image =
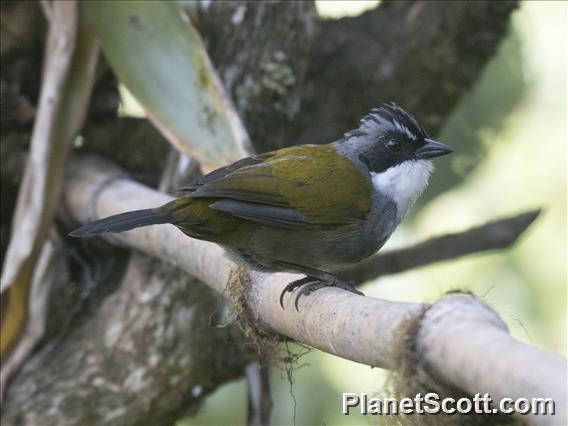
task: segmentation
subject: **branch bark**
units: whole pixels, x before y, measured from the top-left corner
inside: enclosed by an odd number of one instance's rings
[[[206,9],[200,8],[196,23],[206,42],[209,54],[236,106],[250,134],[255,150],[259,153],[297,144],[292,135],[300,111],[301,101],[311,48],[318,22],[314,4],[310,1],[253,2],[247,1],[211,2]]]
[[[472,395],[489,393],[494,402],[500,399],[507,398],[517,399],[522,398],[552,398],[556,405],[555,415],[541,416],[518,416],[531,424],[541,424],[552,425],[567,424],[568,416],[566,381],[568,370],[566,359],[514,339],[509,333],[506,326],[496,313],[485,304],[469,295],[454,295],[443,298],[431,306],[420,320],[413,342],[421,367],[443,383],[449,384]]]
[[[566,360],[518,341],[511,336],[499,316],[486,305],[471,296],[449,296],[433,305],[393,302],[359,296],[336,289],[323,289],[300,301],[300,313],[290,307],[283,311],[279,304],[279,295],[286,284],[299,277],[291,274],[268,274],[235,270],[233,264],[223,257],[222,250],[216,245],[191,239],[170,226],[155,226],[113,236],[109,239],[117,243],[130,246],[168,261],[201,280],[221,294],[230,286],[239,286],[243,291],[257,328],[264,327],[330,353],[355,361],[382,368],[397,369],[407,361],[408,353],[401,348],[411,328],[419,330],[411,338],[411,347],[416,348],[415,355],[433,375],[469,393],[486,392],[493,396],[550,397],[556,400],[557,415],[553,417],[538,416],[531,419],[534,423],[561,422],[566,420],[566,396],[564,378],[567,371]],[[65,196],[66,203],[75,217],[83,222],[127,210],[158,205],[168,201],[170,197],[125,179],[120,171],[92,158],[73,161],[69,171]],[[34,394],[24,390],[22,383],[34,383],[44,372],[30,367],[29,376],[20,373],[8,395],[7,403],[8,409],[7,419],[11,419],[18,401],[18,395],[27,395],[26,414],[35,413]],[[50,384],[46,383],[42,393],[50,394]],[[51,386],[57,386],[60,381],[53,380]],[[61,353],[52,360],[56,365]],[[499,375],[486,372],[497,370]]]

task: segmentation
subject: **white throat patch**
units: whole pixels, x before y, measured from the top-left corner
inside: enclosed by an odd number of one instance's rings
[[[429,177],[433,168],[431,160],[409,160],[388,169],[381,173],[371,173],[372,182],[375,189],[381,193],[390,197],[396,203],[397,209],[397,218],[399,222],[402,219],[428,184]]]

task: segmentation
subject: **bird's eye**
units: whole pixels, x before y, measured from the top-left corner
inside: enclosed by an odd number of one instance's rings
[[[392,140],[392,139],[388,141],[386,145],[389,150],[393,152],[397,152],[401,150],[400,142],[396,140]]]

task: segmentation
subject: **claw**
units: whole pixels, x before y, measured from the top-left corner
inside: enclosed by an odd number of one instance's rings
[[[294,305],[297,312],[299,312],[299,300],[301,296],[307,296],[314,292],[315,291],[325,287],[329,286],[329,284],[325,282],[321,281],[315,281],[317,282],[312,282],[303,286],[298,292],[295,299]]]
[[[308,296],[321,288],[328,287],[336,287],[364,297],[364,294],[354,288],[352,282],[342,281],[339,279],[332,276],[330,280],[321,280],[308,276],[292,282],[286,286],[280,295],[280,305],[284,310],[284,297],[287,293],[291,293],[298,288],[302,287],[294,300],[294,306],[297,312],[300,312],[299,303],[301,296]]]
[[[304,277],[304,278],[294,281],[290,283],[285,287],[280,296],[280,304],[283,310],[284,309],[283,300],[286,293],[291,293],[297,288],[302,286],[303,285],[313,281],[313,278],[309,277]]]

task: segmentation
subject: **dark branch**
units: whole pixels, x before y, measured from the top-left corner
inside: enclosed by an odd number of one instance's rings
[[[428,240],[411,247],[384,253],[368,259],[356,265],[343,269],[338,273],[341,277],[359,284],[372,279],[385,275],[397,273],[428,264],[448,260],[475,253],[506,248],[511,246],[518,238],[533,222],[540,215],[540,210],[534,210],[515,216],[487,223],[460,233],[450,234]]]
[[[256,152],[264,152],[290,145],[297,144],[291,136],[295,122],[303,113],[300,102],[304,87],[304,81],[311,51],[311,43],[318,21],[314,4],[310,1],[296,2],[266,2],[233,1],[229,2],[212,2],[206,11],[201,11],[197,24],[207,43],[208,51],[217,70],[234,101],[238,111],[248,130]]]
[[[247,422],[249,426],[262,425],[270,424],[273,403],[271,395],[270,380],[269,381],[270,371],[270,365],[261,365],[260,361],[255,361],[248,364],[245,371],[248,385],[248,417]]]

